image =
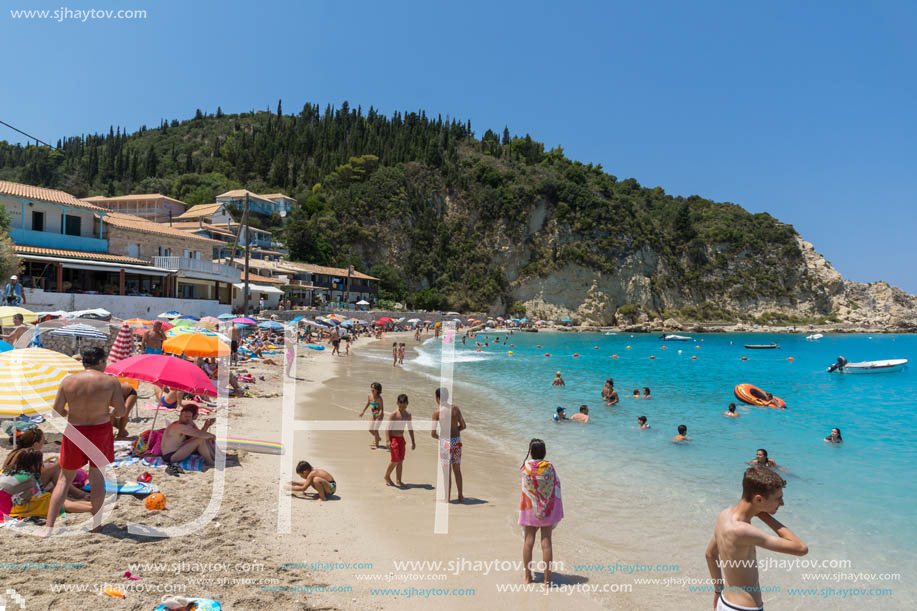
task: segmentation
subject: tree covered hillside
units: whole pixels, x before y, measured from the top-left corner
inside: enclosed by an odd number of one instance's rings
[[[78,196],[159,192],[192,204],[212,202],[218,193],[242,187],[258,192],[286,192],[300,202],[289,219],[274,218],[263,223],[281,234],[294,258],[320,264],[352,265],[383,279],[384,295],[420,306],[477,309],[512,305],[513,284],[521,278],[544,276],[571,263],[611,275],[633,253],[652,252],[666,271],[651,278],[654,292],[683,294],[686,303],[701,303],[723,295],[779,297],[790,293],[798,278],[788,271],[802,262],[794,229],[765,214],[750,214],[736,205],[715,203],[698,196],[672,197],[660,188],[642,188],[634,178],[619,180],[598,166],[569,160],[559,147],[549,151],[529,136],[512,138],[508,129],[476,138],[469,122],[409,112],[386,117],[373,110],[352,109],[346,102],[338,109],[307,104],[296,114],[267,111],[234,115],[198,113],[193,120],[168,122],[130,134],[112,127],[108,133],[62,139],[56,149],[0,143],[0,178],[61,189]]]

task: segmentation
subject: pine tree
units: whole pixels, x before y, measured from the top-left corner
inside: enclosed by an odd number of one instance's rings
[[[216,112],[216,118],[222,118],[224,115],[222,110],[220,106],[218,106],[218,108]]]
[[[278,100],[277,109],[277,114],[278,118],[283,116],[282,107],[282,100]]]
[[[510,133],[508,129],[508,126],[505,126],[503,133],[502,140],[502,146],[506,146],[510,144],[511,140],[510,135]]]

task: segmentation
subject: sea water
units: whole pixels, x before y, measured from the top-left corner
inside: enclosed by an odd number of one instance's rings
[[[870,584],[894,589],[894,604],[915,600],[909,577],[917,566],[915,509],[917,498],[917,335],[830,335],[812,342],[799,335],[694,334],[691,341],[668,341],[649,335],[550,332],[528,333],[487,332],[455,343],[455,402],[461,406],[463,392],[486,396],[486,408],[477,402],[469,428],[492,431],[491,437],[511,440],[521,463],[529,437],[542,437],[565,485],[565,504],[601,508],[587,511],[604,546],[615,547],[614,524],[646,529],[646,544],[696,555],[700,562],[717,513],[740,497],[742,474],[758,448],[765,448],[788,482],[784,492],[785,505],[776,515],[810,546],[810,558],[851,562],[842,572],[899,573],[902,580]],[[851,361],[909,358],[911,366],[898,373],[851,375],[825,372],[841,354]],[[426,339],[407,367],[436,380],[440,374],[442,341]],[[734,396],[735,385],[749,382],[786,401],[786,410],[745,405]],[[556,406],[564,406],[569,417],[583,404],[590,407],[590,424],[552,421]],[[621,403],[606,408],[600,394],[606,379],[612,377]],[[679,423],[687,425],[691,443],[671,443]],[[635,505],[619,499],[636,495],[642,516],[620,516]],[[844,443],[832,444],[823,441],[833,427],[841,428]],[[747,350],[743,344],[765,344],[777,341],[779,349]],[[631,398],[633,389],[651,388],[651,400]],[[737,404],[740,418],[722,416],[730,401]],[[636,429],[639,415],[647,415],[650,431]],[[559,370],[567,386],[555,389],[551,382]],[[846,602],[870,607],[879,601],[858,600]],[[664,541],[678,532],[678,541]],[[834,587],[854,586],[839,581]]]

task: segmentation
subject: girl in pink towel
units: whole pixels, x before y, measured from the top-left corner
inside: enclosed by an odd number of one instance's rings
[[[544,583],[549,586],[551,582],[551,566],[553,553],[551,536],[554,527],[563,517],[563,509],[560,483],[553,464],[545,460],[546,450],[544,441],[536,438],[531,440],[528,453],[521,469],[521,495],[519,524],[524,527],[523,557],[525,568],[525,583],[533,582],[532,559],[536,532],[541,528],[541,541],[544,569]]]

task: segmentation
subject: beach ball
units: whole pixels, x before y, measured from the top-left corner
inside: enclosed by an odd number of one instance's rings
[[[513,351],[508,351],[508,354],[511,355],[513,354]]]
[[[626,349],[629,350],[631,349],[631,346],[626,346]]]
[[[166,507],[166,499],[162,493],[154,492],[147,497],[144,502],[145,505],[148,510],[164,510]]]
[[[553,420],[555,421],[559,421],[559,417],[558,414],[555,413],[553,416]]]
[[[742,358],[740,359],[744,361],[749,359],[748,358],[747,356],[742,356],[744,357],[740,357]]]

